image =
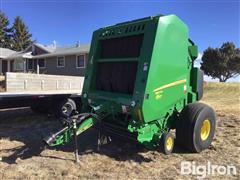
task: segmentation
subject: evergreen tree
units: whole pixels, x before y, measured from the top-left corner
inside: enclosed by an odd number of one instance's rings
[[[12,31],[13,35],[12,33],[13,50],[17,51],[21,51],[25,49],[31,44],[32,44],[32,40],[31,39],[32,35],[29,31],[27,26],[25,24],[21,18],[22,17],[17,16],[13,24]]]
[[[9,24],[9,20],[8,19],[2,11],[0,11],[0,47],[5,48],[11,48],[11,28],[8,28]]]

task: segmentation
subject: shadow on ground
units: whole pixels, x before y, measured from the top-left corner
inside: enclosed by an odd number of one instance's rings
[[[11,152],[10,155],[2,157],[2,162],[10,164],[14,164],[18,158],[23,159],[28,159],[36,156],[68,160],[68,159],[61,158],[53,155],[41,155],[42,151],[43,151],[47,148],[53,150],[66,152],[73,153],[74,149],[74,144],[72,142],[64,146],[52,147],[47,147],[43,140],[47,136],[54,132],[58,129],[61,128],[61,124],[53,117],[48,115],[39,115],[35,114],[28,108],[21,109],[7,110],[0,112],[0,139],[8,138],[11,141],[18,141],[23,143],[25,145],[9,149],[0,148],[0,152]],[[142,162],[149,162],[153,160],[142,156],[141,153],[142,152],[150,151],[136,143],[121,139],[115,139],[109,143],[100,146],[100,151],[97,151],[97,141],[98,133],[96,129],[91,129],[84,133],[79,136],[78,140],[79,154],[81,155],[90,153],[94,153],[103,154],[113,158],[118,161],[125,161],[130,160],[141,163]],[[174,151],[176,153],[185,153],[187,152],[177,147],[176,147]]]

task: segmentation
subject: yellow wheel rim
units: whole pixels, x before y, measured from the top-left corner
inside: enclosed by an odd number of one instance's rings
[[[207,118],[205,121],[204,119],[201,129],[200,134],[201,138],[203,141],[207,139],[210,133],[211,125],[209,120]]]
[[[168,137],[166,144],[166,146],[167,150],[171,150],[173,146],[173,139],[170,137]]]

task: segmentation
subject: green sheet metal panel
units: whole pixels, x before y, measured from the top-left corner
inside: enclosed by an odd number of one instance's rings
[[[83,95],[85,94],[86,98],[84,100],[85,103],[88,104],[87,99],[107,99],[121,104],[130,105],[132,101],[139,101],[138,105],[142,104],[143,99],[146,80],[147,76],[147,72],[140,71],[144,68],[144,63],[150,63],[150,62],[157,24],[159,16],[154,17],[150,17],[139,20],[118,24],[114,26],[110,26],[105,28],[102,28],[94,32],[93,35],[89,58],[90,58],[88,63],[87,68],[83,90]],[[100,62],[123,62],[126,61],[130,61],[128,62],[137,61],[138,63],[137,71],[133,94],[131,95],[121,93],[101,91],[97,90],[96,86],[97,64]],[[121,38],[140,34],[144,34],[143,41],[139,57],[121,58],[101,58],[100,55],[101,48],[100,45],[100,41],[104,39],[118,38],[119,37]],[[114,32],[113,34],[110,32]]]
[[[159,19],[154,45],[148,77],[145,93],[149,94],[149,98],[144,100],[143,107],[143,113],[145,121],[148,122],[157,119],[162,116],[166,114],[170,108],[179,101],[184,99],[186,96],[186,85],[188,81],[188,48],[188,28],[179,18],[174,15],[160,17]]]
[[[187,101],[188,93],[192,91],[189,85],[190,71],[192,67],[192,60],[189,53],[189,47],[193,44],[189,43],[188,28],[177,16],[173,15],[164,16],[160,15],[123,23],[108,27],[102,28],[94,32],[91,45],[89,59],[83,90],[83,107],[88,107],[89,101],[97,104],[101,104],[105,101],[111,102],[112,110],[121,112],[121,105],[132,106],[133,112],[137,112],[138,115],[132,117],[139,118],[141,114],[142,121],[145,123],[160,119],[163,117],[179,104],[181,104],[180,108],[184,107],[184,100]],[[137,62],[137,68],[136,79],[134,85],[134,89],[132,94],[127,94],[119,92],[111,92],[103,90],[99,90],[96,85],[97,77],[98,64],[108,62]],[[111,39],[128,37],[143,34],[143,40],[139,56],[135,57],[115,57],[101,56],[101,41]]]

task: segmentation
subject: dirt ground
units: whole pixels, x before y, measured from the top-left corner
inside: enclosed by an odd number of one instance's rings
[[[97,138],[97,131],[91,130],[79,137],[80,161],[80,165],[74,164],[73,144],[56,148],[49,148],[44,146],[42,139],[59,126],[52,116],[34,114],[29,108],[25,108],[0,111],[0,179],[100,179],[192,179],[196,179],[196,175],[181,175],[180,171],[181,161],[194,161],[200,165],[206,165],[208,161],[217,165],[234,165],[237,169],[237,175],[208,175],[206,179],[240,179],[240,133],[239,129],[240,125],[240,84],[212,84],[207,84],[205,90],[204,102],[210,105],[215,109],[217,117],[217,124],[215,137],[209,149],[205,150],[199,154],[192,154],[176,146],[173,154],[167,156],[158,151],[150,151],[129,142],[123,141],[112,142],[102,146],[100,152],[96,151]]]

